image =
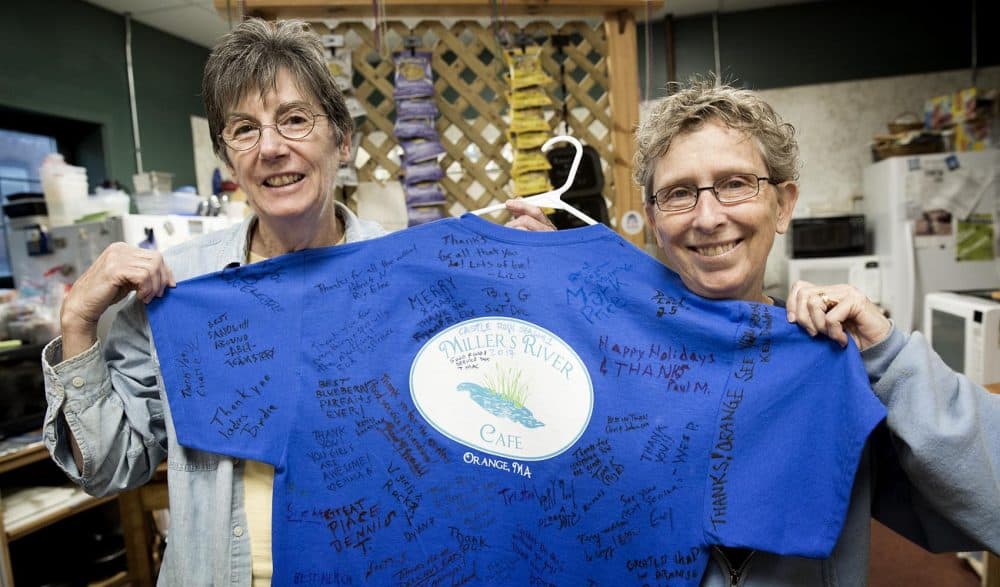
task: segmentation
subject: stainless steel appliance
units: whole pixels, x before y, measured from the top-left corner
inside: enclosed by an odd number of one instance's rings
[[[801,258],[832,257],[861,255],[866,253],[867,241],[865,219],[864,215],[841,215],[792,219],[789,237],[785,240],[790,249],[789,257],[794,259]]]

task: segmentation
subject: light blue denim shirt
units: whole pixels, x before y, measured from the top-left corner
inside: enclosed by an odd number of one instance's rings
[[[105,340],[63,363],[61,337],[45,347],[42,359],[48,405],[43,428],[44,441],[56,464],[89,493],[98,496],[134,488],[147,482],[158,465],[167,458],[171,521],[168,544],[157,584],[176,586],[251,585],[251,555],[243,497],[242,466],[238,460],[178,446],[144,307],[133,295],[122,306]],[[246,219],[243,223],[176,246],[163,254],[177,281],[224,269],[231,264],[244,264],[247,258],[248,234],[252,219]],[[338,213],[344,223],[347,243],[381,236],[385,231],[373,222],[358,219],[348,208],[338,204]],[[77,470],[65,428],[69,427],[81,450],[84,470]]]
[[[717,550],[702,581],[702,586],[851,586],[867,584],[871,513],[888,505],[881,518],[900,532],[934,550],[977,549],[979,544],[1000,551],[1000,479],[1000,399],[947,368],[919,333],[907,336],[895,330],[888,339],[862,353],[873,389],[888,410],[889,441],[899,453],[891,458],[908,493],[905,500],[898,494],[899,484],[882,484],[884,461],[867,449],[856,478],[843,531],[831,557],[819,560],[754,552],[734,578],[727,562]],[[251,561],[240,464],[236,459],[183,448],[177,444],[143,305],[131,299],[120,313],[101,349],[97,346],[61,364],[61,339],[56,339],[44,349],[43,362],[49,407],[44,426],[44,440],[57,465],[91,494],[102,495],[136,487],[146,482],[166,456],[172,523],[159,586],[251,585]],[[240,226],[206,236],[168,251],[165,258],[179,280],[215,271],[246,259],[248,222]],[[343,208],[348,243],[381,235],[382,229],[360,220]],[[70,427],[83,453],[83,472],[76,469],[64,427]]]

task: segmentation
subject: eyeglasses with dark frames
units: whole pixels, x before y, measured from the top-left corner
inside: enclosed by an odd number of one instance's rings
[[[244,118],[237,118],[229,121],[220,136],[227,145],[237,151],[244,151],[252,149],[259,143],[264,127],[273,127],[279,135],[290,140],[301,140],[307,137],[315,127],[316,119],[327,115],[313,113],[303,108],[294,108],[282,113],[275,124],[261,124],[255,120]]]
[[[758,195],[760,187],[760,181],[766,181],[773,185],[777,185],[781,182],[774,181],[767,177],[760,177],[749,173],[731,175],[720,179],[711,186],[705,187],[700,187],[693,185],[679,185],[669,186],[656,192],[651,199],[660,211],[667,212],[680,212],[693,209],[697,204],[701,191],[711,191],[719,202],[726,205],[739,203],[750,199]]]

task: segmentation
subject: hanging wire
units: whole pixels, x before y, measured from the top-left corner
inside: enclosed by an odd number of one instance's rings
[[[125,29],[125,54],[131,119],[135,152],[135,157],[137,173],[143,173],[142,151],[140,137],[140,132],[138,120],[134,75],[132,48],[132,24],[131,12],[124,13]]]
[[[976,85],[978,73],[977,28],[978,28],[976,6],[977,2],[972,2],[971,25],[971,87],[975,87]]]
[[[720,87],[722,83],[721,66],[721,61],[719,41],[718,12],[714,12],[712,18],[713,40],[713,46],[715,69],[715,85]]]
[[[226,7],[227,23],[229,31],[233,29],[233,11],[232,0],[226,0]],[[245,12],[245,0],[236,0],[236,9],[238,18],[238,22],[242,22],[246,19]]]
[[[565,78],[565,62],[569,56],[563,51],[563,47],[567,46],[570,42],[570,35],[554,34],[549,38],[555,50],[554,59],[557,55],[559,59],[560,91],[560,95],[562,103],[562,118],[563,134],[567,135],[572,134],[569,123],[568,104],[568,99],[569,95]]]
[[[718,87],[722,85],[721,58],[720,49],[719,26],[719,15],[722,10],[723,0],[718,0],[716,10],[712,16],[713,42],[713,47],[715,70],[715,86]]]
[[[388,31],[388,25],[386,7],[386,0],[380,0],[379,3],[380,11],[379,9],[381,29],[381,36],[383,40],[383,46],[387,45],[385,41]],[[387,47],[385,47],[385,54],[387,58],[389,55],[389,51]]]
[[[373,32],[375,44],[375,49],[379,56],[384,58],[387,56],[386,47],[386,36],[387,30],[385,6],[384,0],[372,0],[373,18]]]
[[[509,20],[506,0],[501,0],[500,6],[501,10],[502,36],[505,42],[511,40],[509,39],[510,31],[509,33],[510,24]]]
[[[378,4],[377,0],[372,0],[373,33],[374,46],[377,53],[382,54],[382,45],[381,32],[379,28],[378,9]]]
[[[651,71],[652,53],[651,24],[650,26],[651,16],[651,0],[645,1],[645,21],[644,25],[645,37],[645,79],[643,100],[646,101],[652,99],[651,92],[651,79],[652,75]]]

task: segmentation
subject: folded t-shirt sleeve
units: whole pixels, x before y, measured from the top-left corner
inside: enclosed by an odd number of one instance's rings
[[[160,367],[179,443],[183,446],[277,465],[285,448],[287,433],[296,405],[298,342],[301,320],[301,263],[292,255],[182,281],[159,300],[150,304],[148,313]]]
[[[885,416],[885,410],[870,388],[858,350],[852,343],[846,348],[825,337],[810,338],[796,324],[787,324],[784,309],[751,305],[759,315],[742,323],[737,333],[739,348],[721,400],[708,466],[704,519],[707,540],[709,544],[755,549],[785,555],[824,558],[830,555],[843,526],[855,476],[868,435]]]

